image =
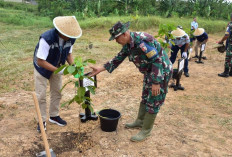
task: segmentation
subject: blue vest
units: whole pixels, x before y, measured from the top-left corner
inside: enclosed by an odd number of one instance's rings
[[[208,39],[208,36],[206,32],[205,31],[202,35],[198,36],[196,36],[196,37],[199,42],[203,42],[204,40]]]
[[[48,56],[47,57],[46,61],[56,67],[58,67],[61,65],[65,64],[65,62],[69,53],[71,46],[75,43],[75,39],[71,39],[71,37],[68,41],[64,42],[63,49],[60,50],[59,47],[59,40],[58,31],[54,28],[52,29],[47,31],[40,36],[40,40],[42,38],[47,42],[50,47]],[[40,67],[37,63],[37,54],[39,46],[39,42],[36,47],[34,52],[34,56],[33,63],[36,70],[43,76],[48,79],[49,79],[53,72],[45,69],[46,68]]]

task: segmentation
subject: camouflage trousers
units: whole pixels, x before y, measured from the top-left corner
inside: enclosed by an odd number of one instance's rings
[[[225,64],[225,68],[227,68],[232,67],[232,49],[231,48],[228,50],[226,50]]]
[[[169,74],[164,77],[164,79],[160,85],[161,88],[160,93],[158,96],[153,96],[152,93],[152,84],[151,77],[149,73],[148,74],[144,74],[143,87],[142,95],[142,99],[141,103],[146,105],[146,111],[152,114],[157,114],[159,112],[160,108],[164,103],[166,96],[166,95],[168,91],[168,83],[172,75],[172,72],[169,73]]]

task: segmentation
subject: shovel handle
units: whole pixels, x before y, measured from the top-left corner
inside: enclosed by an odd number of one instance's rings
[[[36,111],[38,117],[40,129],[41,130],[42,138],[44,143],[46,154],[47,157],[51,157],[51,154],[49,149],[49,145],[48,143],[46,134],[44,128],[42,119],[40,110],[37,98],[35,92],[32,93],[35,105]]]

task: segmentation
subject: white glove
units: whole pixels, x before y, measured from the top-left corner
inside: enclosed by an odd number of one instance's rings
[[[202,44],[201,49],[201,51],[204,51],[205,49],[205,44]]]
[[[64,70],[65,68],[62,69],[62,70],[58,72],[58,74],[63,75]]]
[[[187,57],[187,52],[183,52],[182,54],[182,58],[186,59]]]
[[[192,48],[190,48],[189,52],[190,50],[190,54],[192,52]]]

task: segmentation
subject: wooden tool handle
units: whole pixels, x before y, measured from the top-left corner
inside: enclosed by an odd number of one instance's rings
[[[40,110],[37,98],[35,93],[34,92],[32,93],[34,101],[37,114],[39,122],[40,129],[42,134],[42,138],[44,143],[46,154],[47,157],[51,157],[51,154],[49,150],[49,145],[48,143],[46,134],[44,128],[42,119]]]

